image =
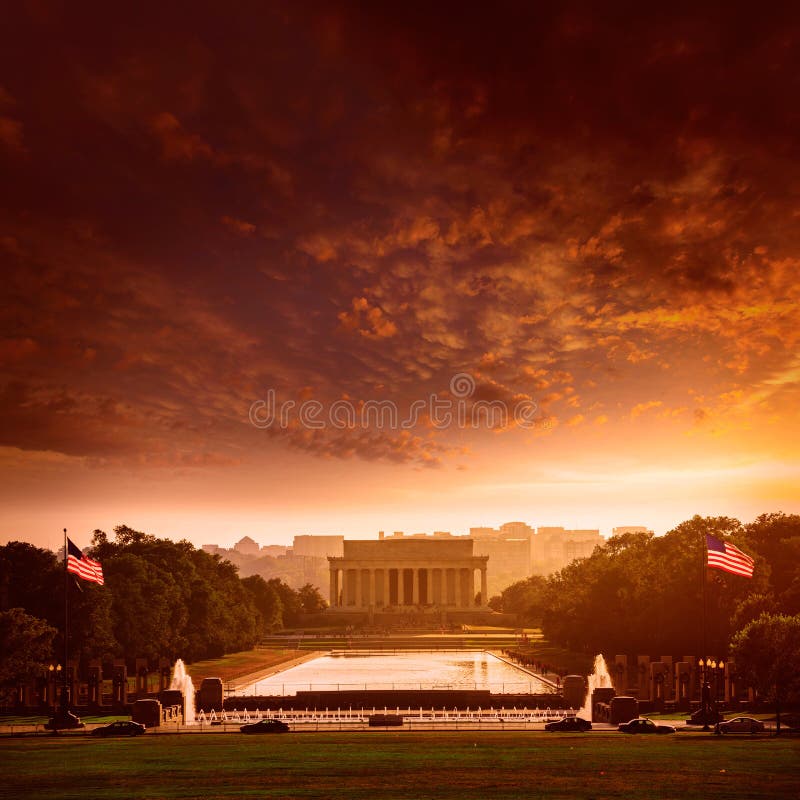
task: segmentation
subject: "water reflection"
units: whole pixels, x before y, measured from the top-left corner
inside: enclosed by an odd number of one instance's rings
[[[489,690],[496,693],[548,692],[549,687],[530,674],[487,652],[439,651],[435,652],[361,653],[333,653],[312,660],[238,689],[237,694],[262,695],[291,695],[303,690],[323,691],[353,689],[469,689]]]

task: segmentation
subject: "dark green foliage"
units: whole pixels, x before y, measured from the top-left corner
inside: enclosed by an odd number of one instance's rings
[[[750,622],[732,638],[730,656],[735,660],[737,671],[746,684],[756,689],[760,696],[775,702],[777,711],[789,701],[800,699],[800,616],[774,615],[764,613],[756,620]]]
[[[0,548],[0,611],[16,606],[23,609],[29,614],[45,621],[58,631],[54,641],[54,647],[57,653],[63,652],[64,608],[64,562],[58,562],[54,553],[23,542],[11,542]],[[113,653],[115,646],[111,622],[111,599],[102,587],[80,581],[75,576],[68,576],[68,585],[71,611],[70,648],[71,656],[83,658],[106,657]]]
[[[317,588],[307,582],[298,592],[298,598],[302,612],[306,614],[315,614],[321,612],[326,608],[327,604]]]
[[[752,523],[745,526],[743,547],[749,547],[762,557],[764,566],[768,568],[770,587],[778,608],[789,614],[800,614],[800,516],[774,513],[761,515]]]
[[[0,611],[0,699],[19,682],[42,674],[47,668],[47,662],[51,657],[53,640],[56,632],[46,621],[28,614],[20,608],[12,608],[5,611]]]
[[[283,612],[283,623],[290,626],[298,624],[301,618],[302,609],[300,599],[298,593],[278,578],[271,578],[266,584],[272,587],[279,596]]]
[[[537,624],[539,614],[544,635],[554,643],[581,652],[675,654],[700,653],[702,648],[702,580],[707,579],[707,652],[725,656],[732,633],[764,611],[795,612],[800,595],[800,517],[770,513],[747,525],[728,517],[705,518],[695,516],[661,537],[640,533],[612,537],[589,558],[576,561],[546,580],[535,578],[514,584],[492,603],[497,609],[519,614],[529,624]],[[705,533],[731,541],[756,559],[755,575],[752,580],[705,567]]]
[[[260,616],[259,625],[261,634],[269,634],[282,627],[283,621],[283,607],[280,596],[275,587],[258,575],[255,575],[242,579],[242,584],[251,597],[252,602]]]
[[[70,629],[70,655],[84,660],[111,656],[182,658],[190,662],[251,648],[261,636],[282,627],[284,623],[297,624],[305,613],[314,613],[325,606],[317,588],[307,585],[297,593],[277,578],[267,582],[257,576],[241,580],[234,564],[198,549],[186,541],[175,543],[119,525],[112,541],[104,531],[94,531],[91,554],[102,563],[106,585],[98,586],[69,575]],[[54,652],[62,652],[61,632],[64,628],[64,567],[51,552],[18,541],[0,548],[0,611],[14,607],[42,620],[59,631],[52,645]]]
[[[63,595],[53,591],[53,587],[58,585],[59,580],[63,581],[63,568],[58,562],[54,553],[23,542],[13,541],[0,547],[0,610],[16,607],[25,609],[27,613],[56,625],[60,624],[63,619]]]
[[[516,614],[520,622],[537,627],[541,624],[544,611],[544,593],[548,582],[543,576],[532,576],[524,580],[514,583],[506,588],[501,594],[490,599],[489,604],[493,609],[507,613]]]

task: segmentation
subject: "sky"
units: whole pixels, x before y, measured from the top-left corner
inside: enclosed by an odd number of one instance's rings
[[[467,532],[469,527],[521,519],[535,526],[596,527],[642,524],[660,533],[695,514],[736,516],[746,522],[766,511],[800,512],[800,313],[800,15],[787,4],[769,10],[705,3],[667,5],[504,2],[490,4],[243,3],[149,4],[80,4],[38,0],[13,4],[0,33],[0,294],[0,538],[56,547],[65,526],[79,546],[88,544],[92,530],[123,524],[161,536],[228,546],[246,534],[260,543],[288,543],[300,533],[374,537],[379,530]]]

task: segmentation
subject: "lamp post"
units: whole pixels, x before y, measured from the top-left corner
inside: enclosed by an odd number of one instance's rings
[[[62,666],[59,662],[55,664],[51,663],[48,667],[49,674],[48,689],[48,696],[47,701],[50,706],[54,705],[54,700],[56,696],[57,688],[60,682],[60,674],[62,670]]]
[[[718,718],[717,707],[719,696],[719,675],[724,672],[725,665],[724,660],[706,657],[700,659],[698,663],[702,674],[702,682],[701,705],[704,731],[710,730],[709,723],[709,718],[713,707],[715,722]],[[711,690],[711,676],[713,676],[713,697]]]
[[[710,731],[708,719],[709,719],[710,695],[710,686],[708,680],[708,676],[707,669],[709,665],[708,659],[701,658],[699,661],[699,666],[701,670],[701,679],[702,683],[701,694],[701,708],[703,723],[703,731]]]

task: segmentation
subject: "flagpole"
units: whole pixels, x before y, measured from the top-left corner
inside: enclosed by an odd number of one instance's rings
[[[708,546],[705,533],[703,533],[703,545],[701,548],[702,570],[702,631],[701,678],[702,682],[701,691],[701,705],[703,721],[703,730],[706,731],[710,730],[708,719],[709,709],[709,688],[707,685],[707,661],[708,657],[707,652],[707,552]]]
[[[68,563],[67,529],[64,528],[64,592],[65,614],[64,656],[63,675],[63,680],[61,690],[61,708],[65,713],[68,709],[68,679],[67,675],[68,665],[69,616],[68,595],[69,580]]]

